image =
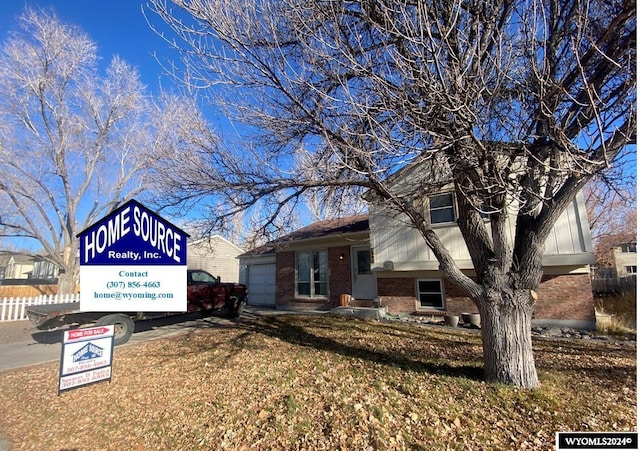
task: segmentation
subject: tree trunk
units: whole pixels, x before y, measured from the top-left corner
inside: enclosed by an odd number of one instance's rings
[[[58,288],[57,290],[58,294],[71,294],[75,292],[75,285],[74,271],[66,272],[59,275],[58,280]]]
[[[538,387],[539,383],[535,366],[531,338],[531,324],[534,307],[534,300],[530,291],[520,290],[502,290],[486,296],[480,304],[485,372],[485,380],[492,382],[499,382],[523,388],[532,389]]]
[[[63,254],[63,262],[64,266],[61,268],[65,272],[61,272],[58,277],[58,288],[57,290],[58,294],[72,294],[76,292],[79,273],[79,259],[74,251],[78,246],[78,239],[73,239],[71,245],[65,247]]]

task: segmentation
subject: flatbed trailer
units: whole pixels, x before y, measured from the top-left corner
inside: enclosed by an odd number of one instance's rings
[[[30,305],[26,310],[28,318],[39,330],[48,330],[68,326],[82,326],[92,324],[97,326],[114,324],[114,338],[115,345],[119,345],[127,342],[135,330],[135,321],[183,314],[193,312],[201,312],[205,314],[212,314],[220,311],[230,318],[235,318],[240,314],[247,301],[247,291],[245,285],[234,283],[221,283],[220,279],[200,270],[188,270],[187,297],[187,310],[178,312],[137,312],[133,311],[113,312],[89,312],[80,310],[80,302],[71,302],[55,304]]]

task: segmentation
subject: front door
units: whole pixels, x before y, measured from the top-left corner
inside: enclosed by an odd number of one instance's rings
[[[354,299],[363,300],[373,300],[377,295],[377,287],[376,278],[371,269],[371,251],[369,246],[352,246],[351,251],[352,283],[352,295]]]

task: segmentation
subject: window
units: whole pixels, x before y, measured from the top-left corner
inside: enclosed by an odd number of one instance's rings
[[[480,207],[480,215],[483,220],[489,220],[490,218],[490,214],[491,208],[483,202],[481,202]]]
[[[357,268],[358,274],[371,274],[371,250],[358,250],[356,255],[357,257]]]
[[[193,270],[189,272],[190,279],[189,284],[195,285],[212,284],[220,284],[220,277],[215,277],[208,273],[204,271]]]
[[[429,197],[430,223],[434,224],[451,222],[455,222],[454,197],[453,193],[448,193],[446,194],[442,194]]]
[[[305,251],[296,253],[296,262],[297,266],[296,277],[296,291],[298,296],[309,297],[328,297],[328,264],[327,251]]]
[[[444,295],[441,282],[438,278],[431,280],[418,280],[417,283],[418,299],[420,303],[420,307],[427,308],[444,308]]]
[[[624,253],[636,253],[636,243],[628,243],[621,245],[621,251]]]
[[[637,274],[637,266],[635,265],[631,266],[625,266],[625,270],[627,274]]]

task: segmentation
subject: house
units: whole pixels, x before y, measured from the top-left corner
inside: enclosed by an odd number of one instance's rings
[[[188,242],[187,249],[187,265],[188,269],[201,269],[221,278],[221,282],[238,282],[239,274],[239,262],[237,258],[243,251],[243,250],[218,234],[212,236]]]
[[[341,294],[350,294],[355,301],[367,301],[371,303],[376,296],[376,279],[370,264],[371,254],[369,240],[369,218],[365,215],[316,222],[270,243],[240,255],[240,281],[248,286],[248,301],[249,305],[272,306],[279,309],[312,308],[328,308],[339,305]]]
[[[417,230],[401,218],[385,211],[384,206],[371,202],[369,216],[355,216],[317,222],[240,256],[240,278],[249,286],[249,304],[273,306],[278,309],[316,308],[327,309],[340,305],[341,294],[351,295],[351,305],[378,305],[386,307],[390,314],[442,315],[477,311],[475,305],[442,276],[438,269],[439,264]],[[553,325],[592,328],[595,323],[594,305],[590,280],[590,264],[594,262],[584,200],[580,193],[556,223],[546,242],[546,249],[543,259],[544,273],[538,293],[534,322]],[[427,207],[436,231],[463,270],[472,276],[473,267],[462,236],[457,226],[454,193],[441,192],[427,197]]]
[[[59,273],[59,267],[54,263],[48,260],[40,258],[35,258],[34,261],[33,271],[31,275],[33,279],[46,280],[57,280]]]
[[[615,270],[615,276],[619,278],[630,276],[635,276],[637,273],[637,252],[636,248],[637,244],[635,240],[619,244],[612,248],[612,258]]]
[[[4,279],[36,279],[40,281],[46,280],[53,281],[57,279],[59,270],[58,266],[54,263],[41,257],[23,254],[14,254],[9,257],[4,273]]]
[[[380,304],[386,306],[393,313],[413,312],[427,314],[437,310],[455,314],[478,311],[472,301],[464,296],[455,286],[442,277],[438,269],[439,264],[418,231],[396,215],[389,215],[381,205],[370,204],[371,249],[376,261],[371,266],[377,277],[377,294]],[[590,276],[590,266],[594,261],[586,210],[581,192],[569,205],[555,224],[545,243],[545,251],[543,257],[543,274],[534,315],[534,322],[552,325],[592,328],[596,322]],[[470,276],[474,275],[473,265],[461,233],[456,224],[456,205],[453,193],[442,193],[428,196],[427,205],[434,229],[452,255],[459,267]],[[515,230],[515,216],[511,216],[511,231]]]
[[[5,275],[5,279],[28,279],[33,271],[34,263],[32,256],[17,254],[13,254],[9,259],[8,263],[6,267]]]
[[[6,255],[0,253],[0,281],[5,278],[5,276],[7,273],[7,267],[11,256],[10,254]]]

